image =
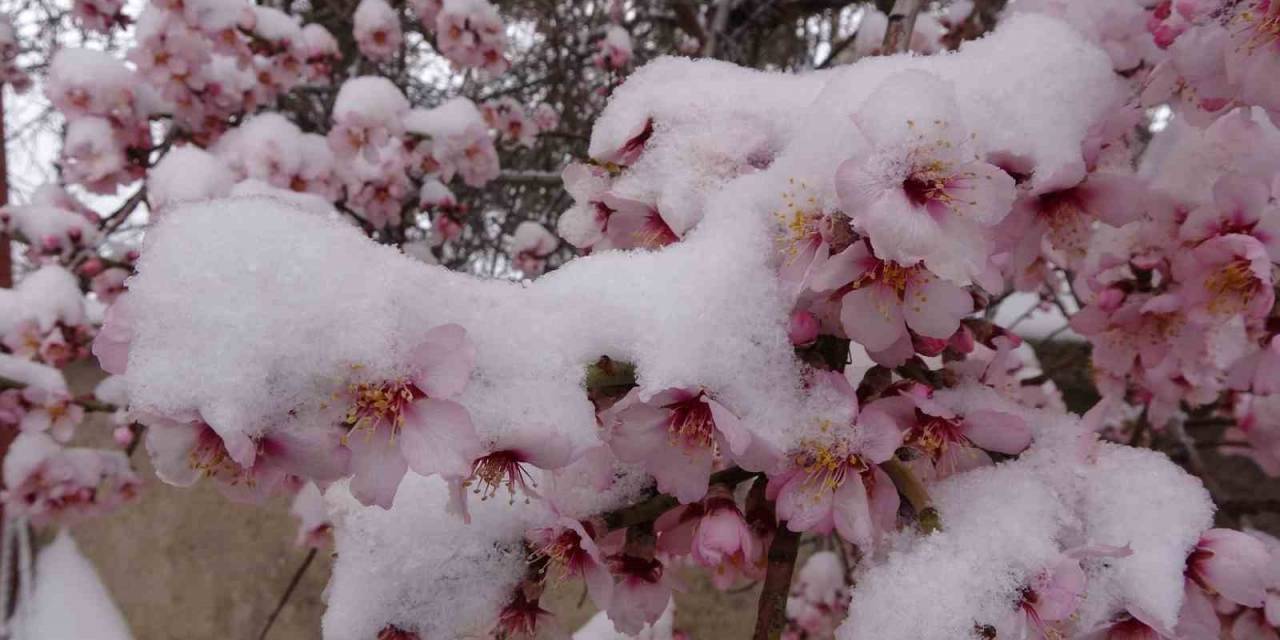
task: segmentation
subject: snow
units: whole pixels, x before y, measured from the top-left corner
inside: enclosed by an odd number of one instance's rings
[[[1213,506],[1203,485],[1161,454],[1116,445],[1095,443],[1080,422],[1048,413],[1004,407],[1027,418],[1036,433],[1036,444],[1017,460],[955,476],[930,488],[942,522],[942,531],[927,536],[903,535],[882,561],[861,572],[852,596],[849,617],[838,633],[840,639],[928,640],[967,637],[975,624],[1001,627],[1013,614],[1020,590],[1064,552],[1094,545],[1131,548],[1132,556],[1085,563],[1088,575],[1087,602],[1074,622],[1078,631],[1088,631],[1135,605],[1172,629],[1183,598],[1181,571],[1201,532],[1212,525]],[[929,602],[929,607],[902,607],[901,602]]]
[[[389,623],[424,638],[481,637],[525,572],[524,527],[540,522],[533,517],[542,512],[520,501],[512,506],[501,500],[472,501],[472,526],[444,514],[449,492],[443,480],[406,475],[392,510],[360,506],[340,483],[325,493],[335,525],[336,559],[328,592],[329,606],[322,621],[325,640],[368,640]]]
[[[133,640],[127,624],[89,560],[83,556],[70,534],[64,530],[39,554],[36,564],[36,583],[31,602],[24,603],[15,630],[15,640],[54,640],[80,638],[92,638],[96,640]]]
[[[481,112],[474,102],[466,98],[455,97],[432,109],[414,108],[404,116],[403,122],[406,132],[432,138],[445,138],[462,134],[469,128],[474,127],[487,128]]]
[[[21,358],[8,354],[0,353],[0,378],[15,381],[30,387],[52,392],[66,393],[67,385],[64,377],[60,370],[43,364]]]
[[[74,326],[85,322],[84,299],[75,276],[61,266],[47,265],[27,275],[12,289],[0,289],[0,335],[9,333],[23,321],[34,321],[41,332],[48,332],[57,323]]]
[[[215,156],[194,146],[181,146],[169,151],[147,175],[147,193],[153,209],[158,211],[176,203],[220,197],[228,195],[234,183],[234,177],[225,163]]]
[[[901,125],[908,115],[904,104],[869,104],[868,98],[902,71],[924,71],[949,80],[945,90],[979,157],[997,152],[1026,158],[1035,168],[1030,190],[1055,189],[1085,176],[1081,140],[1124,94],[1108,56],[1058,20],[1023,14],[951,56],[879,58],[836,70],[790,76],[746,70],[718,62],[661,59],[638,71],[616,91],[592,134],[591,154],[603,162],[631,161],[619,151],[652,123],[644,152],[612,182],[613,192],[655,205],[682,241],[655,251],[597,251],[532,282],[487,281],[416,261],[344,224],[274,198],[244,197],[184,204],[151,229],[128,296],[134,314],[126,379],[135,411],[207,421],[221,436],[262,436],[269,428],[328,428],[335,418],[329,402],[355,368],[371,379],[394,379],[411,365],[405,359],[427,330],[451,322],[463,326],[476,352],[475,371],[457,400],[467,409],[482,441],[498,442],[532,428],[542,437],[564,439],[583,460],[558,480],[592,473],[586,457],[599,443],[596,415],[582,387],[584,368],[603,355],[635,364],[642,398],[670,388],[706,388],[754,437],[782,451],[848,407],[838,395],[806,392],[787,330],[794,296],[777,281],[776,214],[796,192],[826,211],[835,210],[834,167],[870,148],[851,115],[875,112],[868,122]],[[1212,513],[1205,492],[1164,458],[1135,456],[1109,447],[1088,448],[1092,437],[1075,419],[1019,407],[995,394],[957,390],[950,404],[1001,402],[1030,423],[1037,443],[1019,460],[955,477],[932,487],[945,529],[927,537],[904,534],[860,576],[841,638],[966,638],[976,622],[995,624],[1011,614],[1018,590],[1068,548],[1086,544],[1131,545],[1134,555],[1088,568],[1105,592],[1088,610],[1095,620],[1146,593],[1143,607],[1163,620],[1183,596],[1164,587]],[[338,558],[324,622],[326,639],[371,638],[386,622],[435,638],[482,632],[524,571],[523,530],[544,516],[538,502],[473,501],[472,527],[446,516],[444,482],[409,473],[391,510],[359,507],[340,483],[325,496],[334,510]],[[360,77],[341,88],[334,119],[396,128],[408,105],[392,84]],[[406,130],[433,138],[483,123],[475,104],[460,100],[402,118]],[[554,494],[560,512],[585,515],[618,504],[646,484],[634,470],[620,470],[613,491],[567,490]],[[1182,505],[1168,510],[1129,504],[1122,491]]]
[[[39,246],[47,238],[65,238],[71,233],[79,234],[82,242],[93,243],[99,234],[97,228],[85,218],[78,214],[60,207],[41,204],[6,206],[0,213],[0,219],[4,228],[15,231],[33,246]]]
[[[362,118],[365,123],[385,123],[398,122],[399,118],[409,109],[409,102],[395,85],[385,77],[377,76],[360,76],[346,81],[340,89],[333,108],[333,116],[336,122],[356,116]]]

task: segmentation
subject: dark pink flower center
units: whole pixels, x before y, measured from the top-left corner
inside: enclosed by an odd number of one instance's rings
[[[467,482],[469,486],[474,484],[473,492],[481,496],[482,500],[495,496],[500,488],[505,487],[513,503],[517,491],[528,495],[536,485],[528,471],[523,468],[524,458],[517,451],[505,450],[492,453],[477,459],[473,462],[471,475]]]
[[[709,406],[702,398],[702,393],[686,399],[672,403],[663,407],[671,411],[667,424],[669,435],[673,443],[681,445],[687,449],[704,449],[712,447],[715,443],[715,422]]]

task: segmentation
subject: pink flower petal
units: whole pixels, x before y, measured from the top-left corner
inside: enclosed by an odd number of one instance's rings
[[[1006,413],[987,410],[972,411],[965,417],[962,427],[963,434],[977,446],[987,450],[1012,455],[1020,453],[1031,444],[1031,432],[1023,419]]]
[[[454,401],[426,398],[416,401],[407,413],[399,435],[399,447],[405,463],[417,473],[424,476],[436,474],[454,477],[462,477],[469,474],[471,462],[482,453],[482,445],[475,431],[468,410]],[[352,439],[359,439],[359,434],[353,434]]]
[[[908,326],[917,333],[928,337],[947,339],[959,328],[960,320],[973,311],[973,299],[967,291],[935,276],[926,273],[911,282],[906,289],[902,312]]]
[[[876,284],[852,291],[843,297],[840,316],[842,324],[847,334],[862,345],[869,351],[880,351],[892,345],[905,334],[906,327],[903,316],[901,305],[891,289]]]
[[[411,352],[411,360],[420,368],[413,380],[427,395],[434,398],[451,398],[463,391],[475,365],[475,350],[467,336],[464,328],[456,324],[445,324],[431,329],[424,336],[422,342]]]

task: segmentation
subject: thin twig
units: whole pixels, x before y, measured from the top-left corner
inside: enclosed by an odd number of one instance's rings
[[[265,640],[274,623],[281,612],[288,602],[305,573],[313,561],[317,554],[317,549],[314,547],[310,549],[302,563],[295,572],[288,586],[282,595],[277,605],[268,618],[264,627],[257,640]]]

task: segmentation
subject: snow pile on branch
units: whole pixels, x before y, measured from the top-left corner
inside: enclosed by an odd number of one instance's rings
[[[1029,14],[1011,19],[994,34],[946,57],[885,57],[838,70],[793,76],[741,70],[717,62],[664,59],[647,66],[618,90],[591,138],[592,163],[567,169],[566,184],[578,203],[561,221],[562,236],[593,253],[530,283],[484,281],[412,260],[345,225],[266,197],[233,198],[178,206],[149,232],[136,277],[108,327],[135,413],[150,425],[149,450],[170,464],[268,489],[289,473],[327,484],[355,474],[348,489],[331,489],[339,556],[325,628],[326,638],[368,638],[388,624],[434,638],[482,632],[524,574],[524,530],[546,515],[537,492],[586,467],[630,417],[671,410],[670,397],[711,412],[721,457],[749,470],[774,472],[771,461],[851,414],[847,395],[822,390],[797,357],[788,326],[801,289],[778,274],[789,253],[777,241],[792,226],[788,207],[839,212],[849,195],[836,185],[850,160],[861,175],[884,175],[883,194],[950,203],[950,216],[965,214],[947,182],[917,184],[915,159],[931,152],[1000,176],[1008,213],[1014,179],[992,164],[1003,159],[1029,168],[1025,187],[1035,193],[1077,183],[1087,172],[1081,142],[1124,95],[1107,55],[1055,20]],[[1023,459],[944,482],[937,493],[946,530],[922,539],[905,538],[863,577],[844,637],[963,638],[977,624],[1001,626],[1016,618],[1018,593],[1077,546],[1094,592],[1083,625],[1135,606],[1170,626],[1182,595],[1171,587],[1210,512],[1202,492],[1165,462],[1104,448],[1089,453],[1077,422],[1011,409],[1038,443]],[[458,101],[431,112],[410,111],[394,88],[371,86],[365,96],[344,87],[329,144],[337,155],[377,163],[383,142],[404,133],[424,137],[420,161],[451,145],[435,128],[476,132],[466,148],[484,148],[474,105]],[[601,422],[583,386],[585,369],[603,356],[635,365],[638,387],[623,403],[628,417]],[[576,519],[619,506],[636,493],[635,468],[619,475],[607,450],[598,468],[623,482],[608,494],[557,493],[545,502]],[[905,262],[901,272],[959,305],[949,336],[973,304],[963,287],[981,280],[990,253],[937,276]],[[1119,491],[1138,491],[1184,504],[1133,524]],[[512,500],[474,500],[471,527],[444,515],[472,492],[492,499],[502,485]],[[918,305],[900,312],[889,343],[921,324]],[[390,465],[369,464],[374,446],[386,449]],[[873,225],[865,211],[850,210],[862,233]],[[960,393],[946,403],[989,402]],[[911,102],[914,89],[926,90],[931,101]],[[956,173],[953,182],[973,181],[975,173]],[[255,173],[229,159],[240,176]],[[944,292],[938,276],[955,280]]]
[[[322,621],[325,638],[344,639],[374,638],[388,624],[415,631],[423,638],[483,637],[511,590],[525,574],[524,529],[538,522],[533,518],[538,511],[526,504],[510,505],[498,500],[485,501],[472,510],[471,526],[443,514],[449,498],[447,485],[438,479],[410,476],[402,483],[397,505],[390,510],[363,507],[341,486],[332,487],[326,495],[335,524],[335,540],[338,559],[328,590],[329,606]]]

